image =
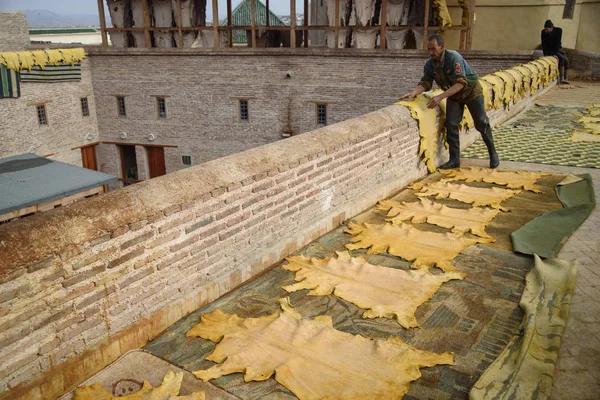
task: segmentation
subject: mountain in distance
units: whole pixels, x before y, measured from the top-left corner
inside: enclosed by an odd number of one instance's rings
[[[100,24],[98,15],[66,15],[58,14],[49,10],[37,9],[33,10],[25,10],[26,17],[28,28],[42,28],[75,27],[86,27],[91,26],[96,27]],[[107,18],[107,24],[110,23],[109,18]]]

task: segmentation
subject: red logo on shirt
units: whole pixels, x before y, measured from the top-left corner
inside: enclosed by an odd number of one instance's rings
[[[462,70],[461,66],[459,62],[455,63],[454,66],[456,75],[460,75],[462,74]]]

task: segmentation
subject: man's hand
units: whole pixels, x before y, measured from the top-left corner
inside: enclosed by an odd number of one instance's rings
[[[399,97],[399,100],[402,100],[407,98],[411,99],[411,100],[415,98],[419,93],[418,94],[416,90],[411,92],[410,92],[403,95]]]
[[[431,109],[436,107],[440,104],[439,103],[445,98],[440,95],[439,95],[430,99],[430,100],[427,105],[428,108]]]

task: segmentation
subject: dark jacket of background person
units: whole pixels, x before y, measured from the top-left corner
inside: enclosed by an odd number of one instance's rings
[[[561,39],[562,41],[562,29],[558,27],[553,27],[552,31],[547,33],[544,29],[541,32],[541,40],[543,52],[544,56],[554,56],[558,54],[562,46]]]

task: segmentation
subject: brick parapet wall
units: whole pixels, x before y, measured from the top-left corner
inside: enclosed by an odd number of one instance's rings
[[[80,81],[76,82],[44,83],[21,83],[21,98],[5,98],[0,100],[0,136],[2,143],[0,150],[0,157],[5,157],[27,153],[31,147],[35,147],[36,153],[41,156],[52,154],[53,159],[75,165],[82,166],[81,151],[73,148],[90,144],[99,140],[96,106],[92,84],[91,72],[88,59],[83,59],[82,64],[82,76]],[[46,104],[47,125],[40,125],[38,121],[36,104]],[[89,116],[83,117],[80,100],[83,96],[88,98]]]
[[[20,12],[0,11],[0,52],[11,51],[19,51],[28,49],[30,41],[25,12]]]
[[[225,294],[278,262],[298,249],[426,174],[425,166],[418,159],[418,126],[403,106],[390,106],[377,111],[302,135],[226,157],[35,216],[0,225],[0,381],[1,398],[53,398],[67,391],[129,350],[140,347],[182,317]],[[512,116],[546,90],[523,100],[509,111],[497,110],[490,113],[491,120],[496,122]],[[472,132],[462,137],[464,147],[479,135]]]
[[[580,73],[579,77],[583,78],[600,79],[600,53],[596,53],[587,51],[570,49],[566,49],[566,51],[570,61],[570,67],[579,71]]]
[[[167,173],[183,169],[181,155],[190,155],[194,165],[251,148],[281,140],[283,131],[290,127],[297,134],[316,129],[316,102],[328,103],[328,123],[332,124],[374,111],[393,103],[402,94],[415,88],[422,75],[427,52],[413,50],[387,51],[352,49],[220,49],[107,49],[89,48],[100,135],[105,142],[174,145],[178,148],[165,148],[165,160]],[[498,52],[473,51],[463,53],[471,66],[481,75],[531,60],[533,52]],[[120,159],[115,145],[99,145],[99,160],[102,171],[120,176]],[[249,99],[249,121],[238,121],[238,101],[241,96]],[[157,118],[156,95],[166,97],[167,119]],[[125,95],[127,118],[117,118],[117,105],[115,95]],[[137,161],[139,173],[144,174],[148,164],[140,157]],[[127,140],[119,139],[122,132],[127,134]],[[147,139],[149,134],[154,134],[154,142]],[[288,72],[292,73],[292,78],[285,78]]]

